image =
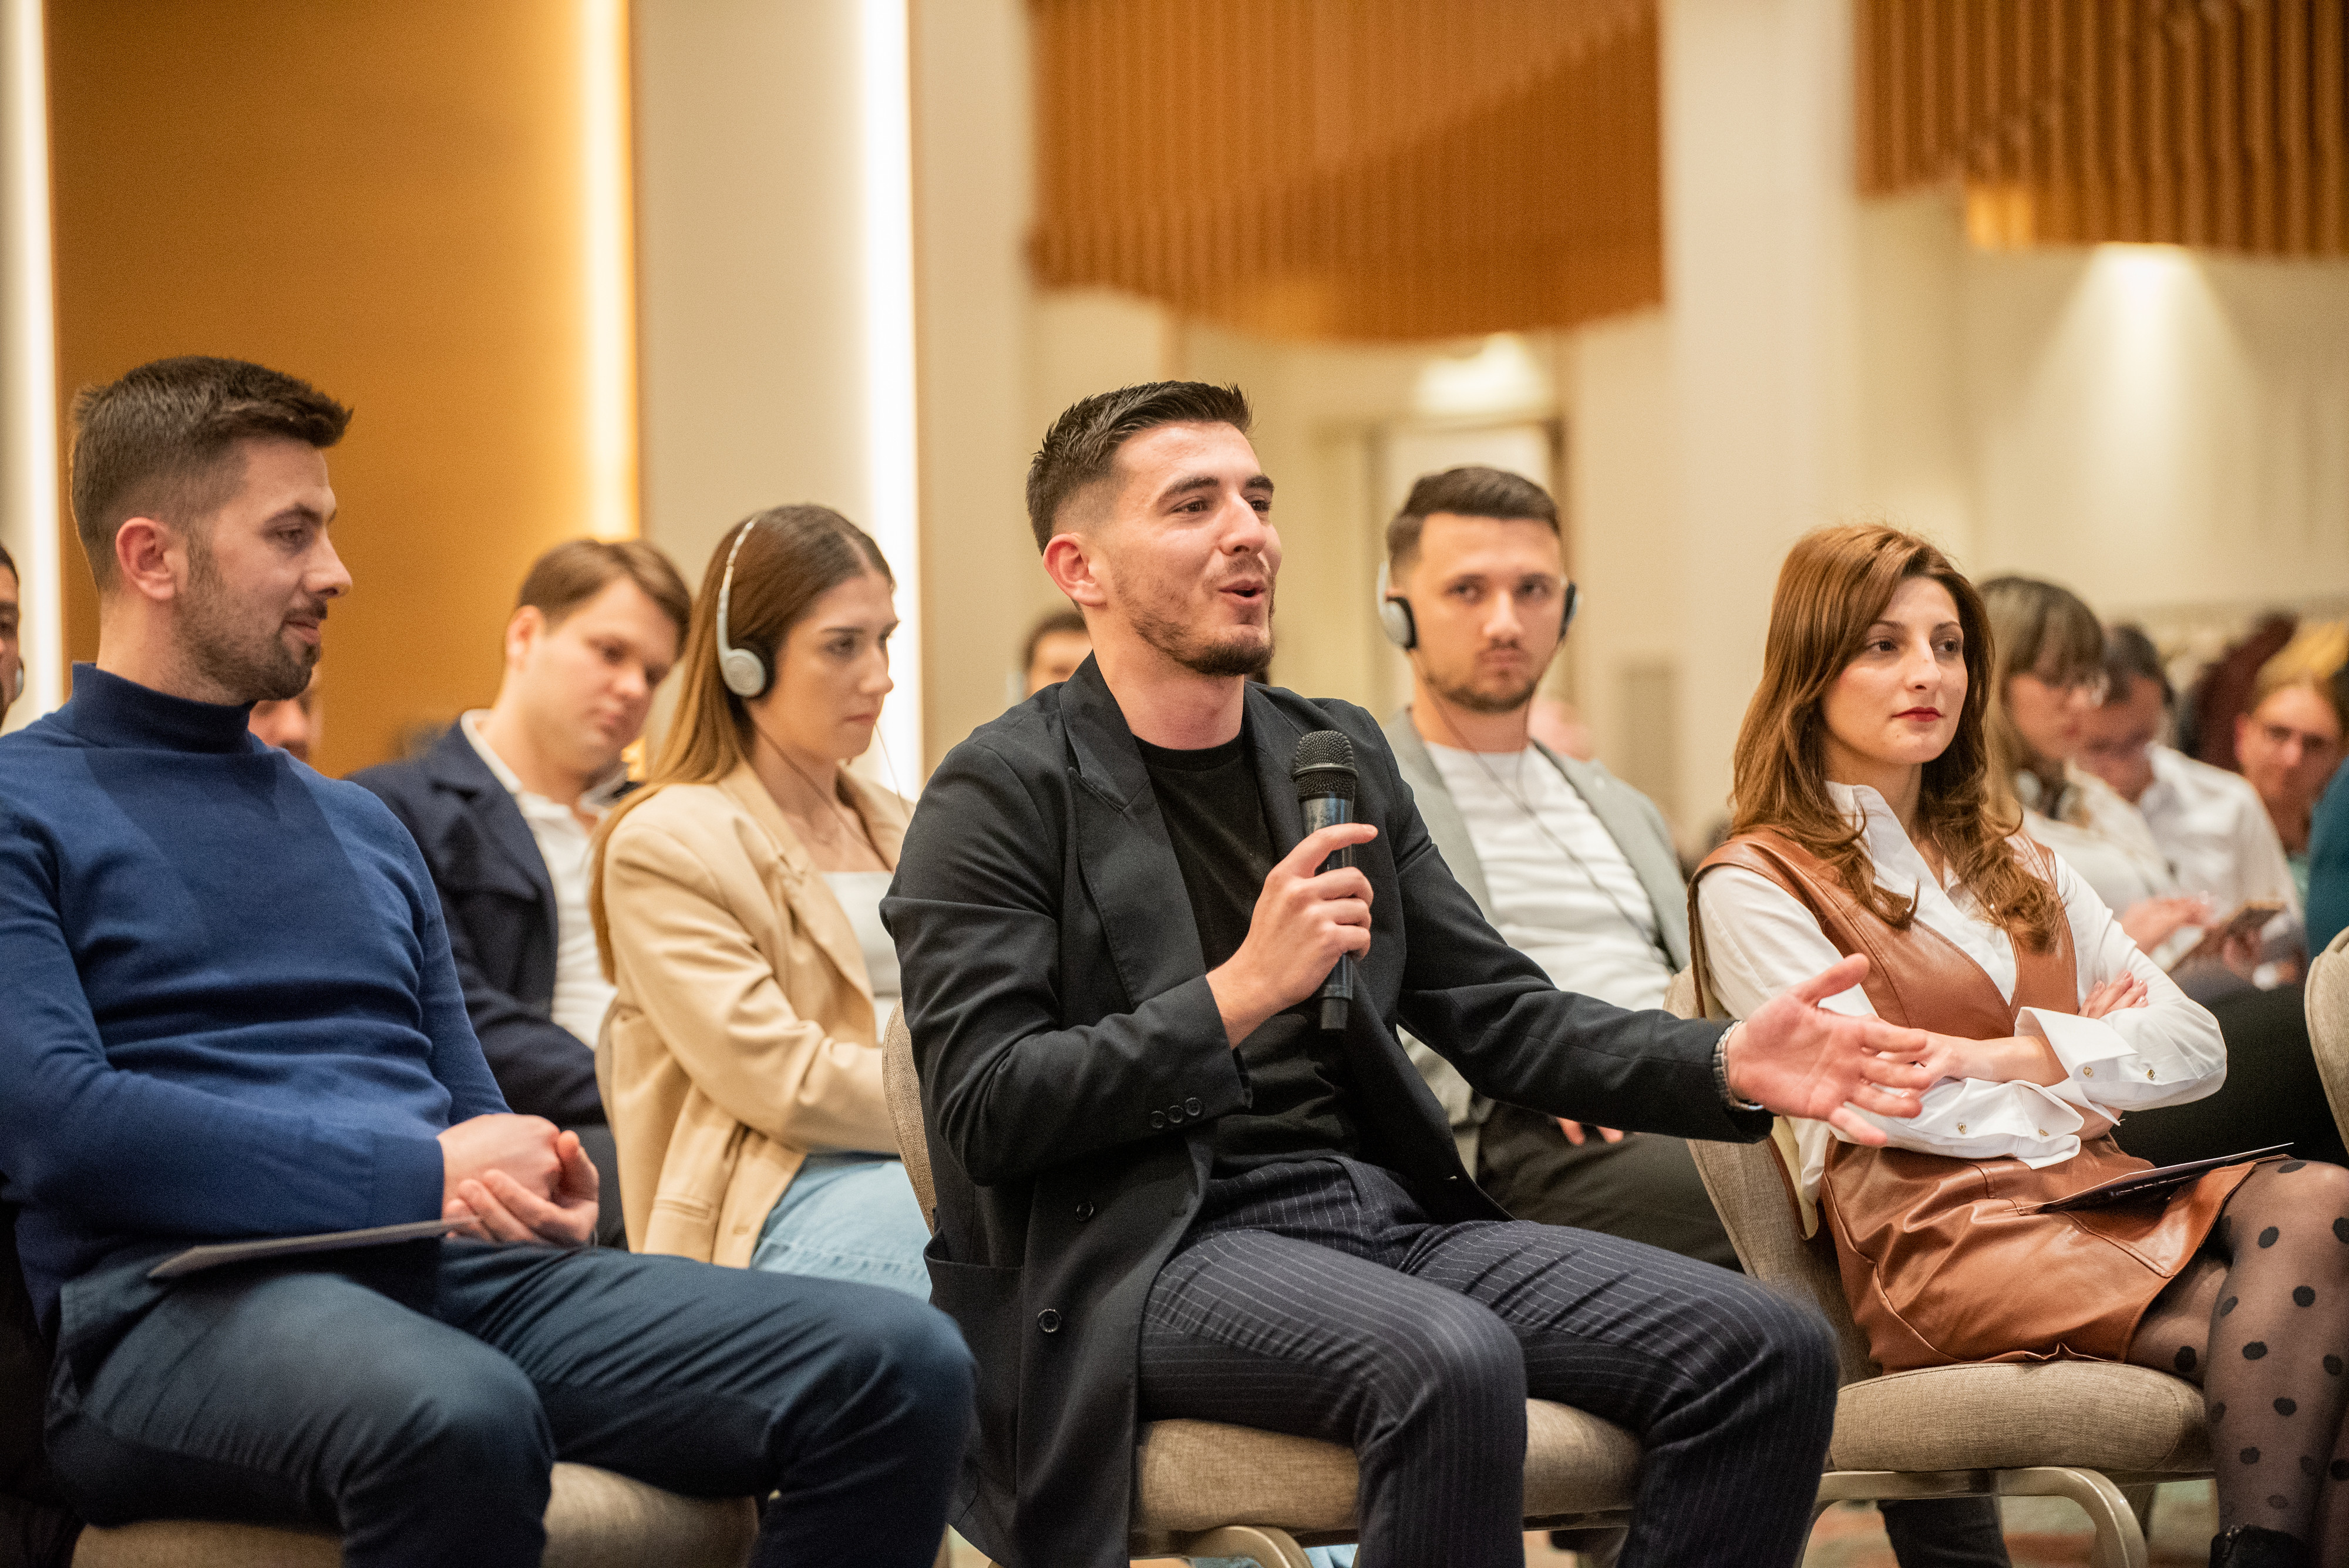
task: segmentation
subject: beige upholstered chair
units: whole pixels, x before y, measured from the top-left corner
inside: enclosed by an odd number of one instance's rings
[[[2349,1139],[2349,929],[2344,929],[2313,960],[2304,989],[2304,1003],[2311,1044],[2336,1125],[2343,1129],[2344,1139]]]
[[[1249,1428],[1188,1419],[1145,1423],[1135,1449],[1133,1529],[1129,1550],[1136,1556],[1252,1559],[1265,1568],[1308,1568],[1303,1547],[1354,1541],[1357,1469],[1351,1451],[1339,1445]],[[1637,1441],[1619,1428],[1561,1404],[1530,1400],[1524,1504],[1528,1528],[1606,1527],[1626,1522],[1640,1458]],[[884,1040],[885,1087],[898,1145],[926,1214],[935,1222],[936,1198],[909,1038],[901,1011],[893,1016]]]
[[[740,1568],[748,1560],[758,1525],[750,1499],[693,1500],[595,1468],[561,1462],[553,1469],[553,1493],[545,1517],[549,1535],[544,1568],[633,1568],[657,1563],[665,1568]],[[74,1568],[336,1568],[341,1560],[339,1542],[332,1532],[199,1521],[166,1521],[84,1532],[73,1559]]]
[[[1830,1238],[1823,1231],[1806,1240],[1775,1142],[1745,1146],[1697,1142],[1689,1147],[1747,1273],[1816,1307],[1837,1331],[1843,1382],[1818,1511],[1840,1501],[1974,1495],[2064,1496],[2081,1506],[2095,1529],[2091,1568],[2147,1568],[2142,1519],[2157,1482],[2210,1474],[2202,1395],[2185,1380],[2135,1366],[2068,1360],[2033,1364],[1971,1364],[1884,1375],[1872,1360],[1843,1293]],[[1666,1006],[1685,1015],[1692,1012],[1693,988],[1684,972]]]

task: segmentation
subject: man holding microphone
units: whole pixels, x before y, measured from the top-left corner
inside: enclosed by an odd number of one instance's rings
[[[1834,1350],[1818,1320],[1734,1275],[1612,1237],[1508,1220],[1462,1170],[1445,1119],[1395,1038],[1402,1024],[1494,1096],[1597,1123],[1744,1142],[1765,1135],[1771,1111],[1823,1117],[1880,1142],[1851,1108],[1914,1115],[1916,1035],[1816,1007],[1865,971],[1849,960],[1727,1028],[1565,994],[1494,931],[1435,852],[1375,722],[1360,710],[1249,682],[1269,661],[1280,544],[1237,389],[1163,382],[1088,398],[1055,422],[1029,475],[1030,520],[1054,584],[1084,612],[1095,656],[1073,676],[978,732],[943,762],[917,809],[885,914],[897,942],[939,1196],[933,1298],[959,1321],[979,1363],[980,1431],[957,1526],[1008,1568],[1124,1562],[1135,1421],[1183,1416],[1300,1433],[1350,1445],[1360,1459],[1361,1542],[1372,1561],[1486,1568],[1518,1563],[1526,1397],[1567,1400],[1633,1430],[1647,1449],[1625,1564],[1790,1564],[1798,1558],[1835,1402]],[[1354,821],[1307,835],[1292,769],[1305,737],[1335,732],[1355,763]],[[1341,1028],[1323,1029],[1322,987],[1341,957],[1356,964]],[[1350,846],[1352,868],[1319,869]]]

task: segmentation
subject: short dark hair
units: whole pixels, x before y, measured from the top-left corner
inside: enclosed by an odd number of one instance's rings
[[[1048,636],[1062,634],[1090,635],[1089,628],[1081,612],[1071,607],[1047,613],[1033,625],[1025,639],[1019,667],[1023,672],[1032,667],[1040,644]]]
[[[322,450],[340,441],[352,411],[297,378],[241,360],[188,355],[136,367],[113,383],[83,388],[75,398],[71,415],[77,433],[71,459],[71,502],[78,535],[100,591],[114,584],[114,537],[125,521],[143,514],[184,526],[202,520],[227,500],[242,472],[233,460],[238,441],[258,437],[293,438]]]
[[[11,556],[5,546],[0,546],[0,570],[5,570],[13,577],[16,577],[21,585],[21,576]]]
[[[1040,552],[1059,530],[1057,524],[1061,511],[1072,495],[1112,475],[1118,451],[1128,439],[1154,428],[1178,423],[1224,423],[1247,434],[1253,419],[1247,400],[1238,387],[1169,380],[1139,384],[1089,397],[1069,407],[1049,428],[1029,470],[1025,496],[1036,543]]]
[[[674,566],[657,548],[640,541],[575,539],[554,545],[533,563],[517,593],[516,607],[537,607],[551,628],[621,576],[629,579],[673,621],[681,650],[690,625],[692,597]]]
[[[2111,626],[2106,632],[2104,668],[2107,682],[2105,703],[2107,707],[2126,701],[2130,694],[2134,677],[2150,680],[2158,688],[2165,709],[2174,704],[2175,693],[2155,643],[2139,626],[2126,623]]]
[[[1413,486],[1401,510],[1386,529],[1386,545],[1391,573],[1402,571],[1415,558],[1427,518],[1436,514],[1542,522],[1562,537],[1558,508],[1545,488],[1517,473],[1485,466],[1466,465],[1420,477]]]

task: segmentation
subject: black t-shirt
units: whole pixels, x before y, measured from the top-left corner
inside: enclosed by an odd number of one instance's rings
[[[1246,732],[1222,746],[1189,751],[1162,748],[1137,741],[1182,874],[1208,970],[1229,959],[1245,941],[1263,881],[1276,859]],[[1223,1116],[1216,1130],[1216,1167],[1222,1172],[1247,1168],[1271,1160],[1354,1150],[1359,1140],[1348,1105],[1349,1081],[1340,1041],[1315,1027],[1319,1002],[1311,999],[1275,1015],[1240,1044],[1237,1055],[1253,1092],[1249,1107]]]

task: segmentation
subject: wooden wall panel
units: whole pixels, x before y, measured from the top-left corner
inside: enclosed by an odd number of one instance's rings
[[[1883,194],[1955,179],[1965,183],[1971,237],[1989,247],[2123,241],[2174,243],[2261,255],[2349,255],[2349,102],[2344,102],[2344,0],[1857,0],[1858,180],[1864,192]]]
[[[1299,338],[1405,338],[1563,326],[1661,300],[1662,279],[1658,26],[1653,0],[1483,0],[1470,7],[1446,0],[1033,0],[1040,172],[1034,269],[1046,286],[1116,286],[1247,330]]]
[[[489,700],[500,675],[500,631],[526,564],[553,542],[586,533],[591,514],[582,66],[590,6],[568,0],[75,0],[48,7],[60,397],[167,353],[204,352],[255,359],[309,379],[357,410],[348,434],[328,461],[341,507],[336,541],[357,582],[327,628],[323,769],[335,774],[389,757],[401,732]],[[96,650],[95,597],[67,521],[68,638],[77,659]]]

